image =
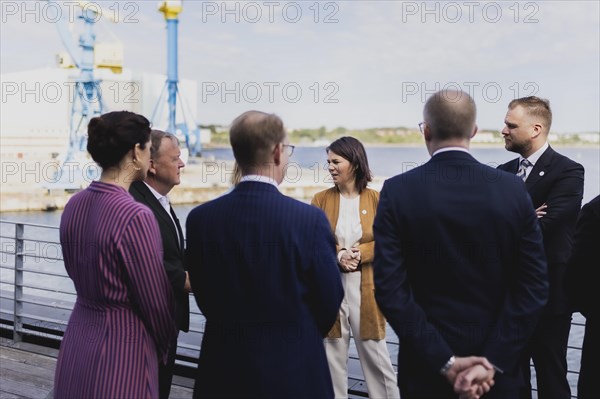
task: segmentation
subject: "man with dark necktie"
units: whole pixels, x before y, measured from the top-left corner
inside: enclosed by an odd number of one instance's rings
[[[548,303],[526,351],[523,367],[524,373],[524,388],[520,394],[520,398],[531,398],[529,359],[532,358],[536,371],[538,398],[570,399],[570,389],[567,379],[567,366],[566,355],[571,319],[571,311],[568,304],[564,280],[567,262],[571,253],[572,239],[583,196],[584,172],[583,166],[553,150],[547,141],[552,119],[549,101],[532,96],[511,101],[505,119],[505,127],[502,132],[507,150],[517,153],[519,157],[497,167],[502,170],[517,174],[524,180],[538,216],[542,232],[547,261],[550,286],[550,294]]]
[[[148,206],[153,212],[159,225],[163,246],[163,263],[172,287],[176,302],[176,323],[179,330],[187,332],[189,328],[189,295],[191,288],[188,275],[184,265],[184,240],[182,231],[179,221],[170,204],[167,195],[175,185],[180,184],[180,171],[185,165],[180,158],[181,153],[178,139],[172,134],[158,130],[151,130],[151,155],[150,168],[145,180],[132,183],[129,191],[136,200]],[[159,363],[159,387],[161,399],[168,398],[171,386],[177,346],[177,337],[172,341],[167,364]]]

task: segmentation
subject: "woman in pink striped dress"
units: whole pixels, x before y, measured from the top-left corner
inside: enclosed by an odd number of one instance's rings
[[[151,211],[133,199],[128,192],[130,182],[145,178],[150,163],[150,125],[146,117],[125,111],[108,113],[92,119],[88,127],[88,151],[103,170],[100,180],[92,182],[88,188],[72,197],[65,207],[60,226],[60,237],[65,266],[77,290],[77,299],[62,342],[56,371],[54,397],[62,398],[158,398],[158,360],[165,360],[168,353],[168,346],[176,332],[174,317],[174,303],[170,285],[162,264],[162,244],[157,223]]]

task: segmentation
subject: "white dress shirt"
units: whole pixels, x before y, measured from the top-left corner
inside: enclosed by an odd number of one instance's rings
[[[545,142],[543,146],[531,155],[525,159],[527,159],[530,162],[531,166],[528,166],[525,170],[525,178],[522,180],[526,180],[534,166],[541,156],[546,150],[549,146],[548,142]],[[520,156],[519,159],[519,166],[521,163],[522,159],[524,159],[524,157]]]
[[[348,249],[354,246],[357,246],[362,235],[362,229],[360,221],[359,206],[360,196],[350,199],[344,198],[340,193],[340,204],[338,218],[335,231],[335,235],[340,246]]]
[[[156,191],[154,188],[149,185],[144,181],[144,183],[149,189],[163,207],[171,219],[177,233],[176,235],[179,243],[181,245],[179,234],[179,232],[177,228],[177,224],[175,222],[171,213],[171,207],[170,202],[168,196],[164,195],[164,196]]]

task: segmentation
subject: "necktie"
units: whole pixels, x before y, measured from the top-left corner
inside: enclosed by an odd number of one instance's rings
[[[523,158],[520,163],[519,169],[517,173],[517,177],[518,175],[524,182],[525,180],[527,175],[526,172],[528,167],[533,166],[530,161],[529,161],[525,158]]]

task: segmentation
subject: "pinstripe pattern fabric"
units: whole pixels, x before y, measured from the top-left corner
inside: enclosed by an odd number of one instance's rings
[[[60,223],[60,238],[66,269],[76,288],[77,299],[62,342],[55,377],[54,398],[158,398],[158,359],[166,359],[170,343],[175,335],[174,304],[171,288],[162,264],[162,244],[157,223],[151,211],[137,202],[122,187],[94,181],[89,188],[75,195],[66,206]]]
[[[333,398],[334,394],[322,338],[332,326],[337,316],[343,296],[343,290],[336,263],[335,242],[326,218],[321,210],[285,196],[271,183],[245,181],[238,184],[233,192],[193,209],[186,220],[187,232],[186,259],[195,298],[206,319],[193,398],[239,398],[284,399]]]

